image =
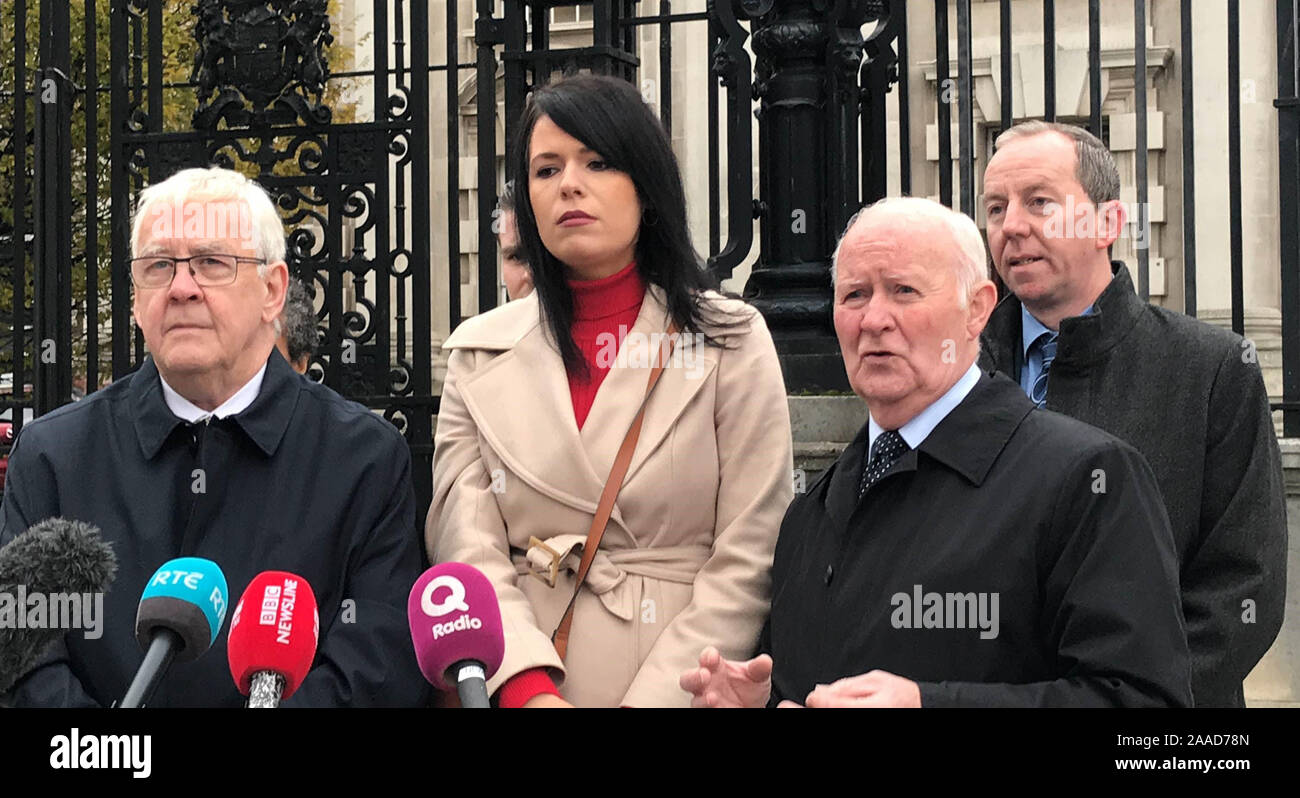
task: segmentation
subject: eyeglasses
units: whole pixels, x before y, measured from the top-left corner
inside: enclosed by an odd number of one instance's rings
[[[134,258],[130,261],[132,283],[139,288],[157,288],[170,286],[178,263],[188,263],[191,274],[196,284],[202,287],[216,287],[232,284],[237,276],[238,261],[267,263],[262,259],[223,254],[203,254],[181,259],[167,256],[154,256]]]

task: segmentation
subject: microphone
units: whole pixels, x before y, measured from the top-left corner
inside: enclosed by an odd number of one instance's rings
[[[314,660],[319,638],[319,619],[316,599],[308,581],[294,574],[280,571],[266,571],[257,575],[244,591],[234,611],[228,638],[227,654],[232,676],[241,694],[248,697],[247,708],[277,708],[282,700],[290,698],[305,678]]]
[[[408,618],[418,664],[425,678],[438,689],[450,692],[454,683],[463,708],[489,708],[486,681],[494,675],[501,665],[505,647],[498,601],[491,583],[479,570],[467,564],[451,562],[437,565],[424,572],[417,580],[410,593],[408,601]]]
[[[166,561],[153,575],[143,592],[136,619],[136,636],[146,655],[120,704],[121,708],[140,708],[148,702],[173,661],[183,663],[194,661],[206,651],[215,640],[224,620],[227,604],[227,582],[220,568],[212,561],[193,556]]]
[[[0,693],[6,692],[35,665],[47,651],[67,630],[58,628],[26,628],[27,595],[106,593],[114,580],[117,564],[111,547],[101,539],[100,530],[91,524],[57,517],[38,522],[0,548]]]

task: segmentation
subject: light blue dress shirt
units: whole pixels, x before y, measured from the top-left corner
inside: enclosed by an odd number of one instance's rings
[[[1034,382],[1042,371],[1042,358],[1041,347],[1032,346],[1042,334],[1055,332],[1045,326],[1037,319],[1022,305],[1022,343],[1023,365],[1020,375],[1020,384],[1027,396],[1031,394]],[[1079,316],[1087,316],[1093,314],[1095,305],[1090,305]]]

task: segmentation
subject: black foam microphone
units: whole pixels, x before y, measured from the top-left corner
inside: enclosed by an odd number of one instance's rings
[[[60,518],[50,518],[33,525],[0,549],[0,693],[6,692],[34,666],[59,637],[68,630],[60,628],[28,628],[19,617],[26,612],[25,597],[34,595],[104,593],[108,590],[116,573],[116,559],[109,545],[102,540],[98,528],[88,523]]]

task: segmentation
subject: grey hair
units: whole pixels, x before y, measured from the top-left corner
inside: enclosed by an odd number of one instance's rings
[[[295,362],[305,355],[309,357],[313,356],[317,349],[319,337],[313,305],[305,284],[300,278],[294,276],[289,279],[286,301],[282,312],[287,346],[291,362]]]
[[[969,217],[928,198],[914,197],[888,197],[861,208],[850,218],[832,256],[831,281],[834,287],[841,246],[850,231],[863,218],[882,214],[899,219],[903,225],[920,221],[941,225],[949,232],[957,251],[953,264],[957,278],[958,294],[961,305],[965,307],[975,286],[982,281],[989,279],[989,270],[982,237],[974,221]]]
[[[152,214],[156,215],[155,224],[164,223],[170,230],[178,226],[165,217],[165,212],[156,206],[169,205],[179,208],[187,202],[205,203],[225,201],[241,202],[247,209],[248,217],[235,220],[223,215],[212,215],[217,222],[208,233],[229,233],[228,238],[247,235],[253,237],[259,258],[265,261],[257,267],[258,276],[265,277],[268,264],[285,260],[287,247],[282,220],[270,196],[260,185],[236,171],[215,167],[183,169],[160,183],[151,185],[142,191],[138,200],[130,241],[133,256],[138,252],[140,238],[146,219]]]
[[[1084,189],[1090,201],[1095,205],[1120,199],[1120,178],[1116,163],[1110,151],[1100,139],[1084,128],[1073,125],[1039,120],[1032,120],[1015,125],[1001,133],[995,141],[995,147],[1000,148],[1015,140],[1051,132],[1059,133],[1074,142],[1076,155],[1076,179]]]

